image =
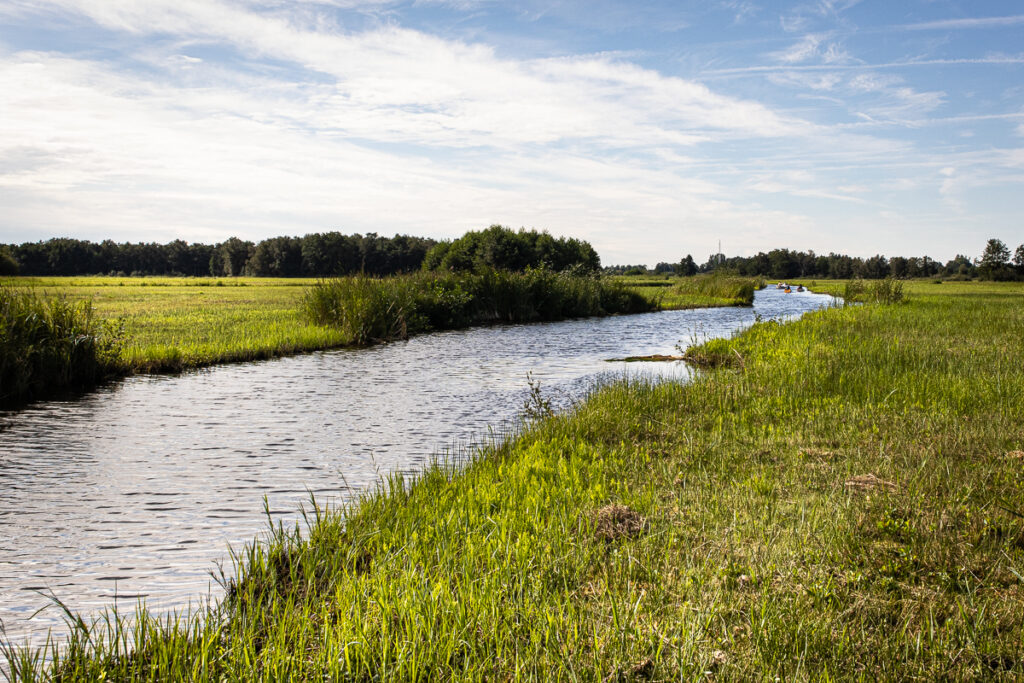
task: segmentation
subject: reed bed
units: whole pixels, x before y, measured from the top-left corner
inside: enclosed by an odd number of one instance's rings
[[[525,432],[481,450],[465,468],[436,462],[412,482],[394,474],[353,504],[330,512],[311,506],[305,529],[277,527],[235,556],[224,602],[194,618],[77,622],[70,644],[41,651],[6,649],[15,680],[580,680],[584,681],[757,680],[1020,680],[1024,672],[1024,311],[1024,286],[915,287],[907,302],[830,308],[793,323],[760,322],[716,349],[742,361],[700,373],[688,384],[626,379],[597,390],[569,413],[535,420]]]
[[[715,274],[708,274],[679,278],[662,296],[661,303],[663,308],[670,309],[694,308],[720,306],[749,306],[753,304],[754,292],[765,287],[765,282],[763,278]]]
[[[362,345],[399,338],[427,331],[464,328],[476,325],[560,320],[566,318],[641,312],[657,309],[656,302],[630,290],[620,283],[603,278],[560,273],[542,269],[519,272],[486,269],[471,273],[447,273],[423,272],[405,276],[374,278],[360,275],[324,281],[306,291],[302,306],[308,320],[314,324],[333,327],[352,343]]]
[[[0,403],[5,405],[30,399],[45,391],[88,387],[120,371],[119,355],[121,340],[120,331],[114,326],[104,324],[97,320],[89,302],[73,303],[60,296],[48,296],[35,291],[0,285]]]

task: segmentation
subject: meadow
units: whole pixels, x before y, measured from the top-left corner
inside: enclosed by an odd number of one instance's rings
[[[791,323],[762,322],[704,351],[737,359],[700,372],[690,384],[622,380],[600,389],[565,414],[546,416],[541,396],[524,431],[484,449],[466,466],[438,462],[412,481],[394,475],[344,510],[309,509],[306,529],[277,528],[235,556],[224,602],[206,611],[164,620],[148,615],[111,615],[93,625],[78,621],[68,646],[7,652],[15,680],[285,680],[1019,680],[1024,673],[1024,285],[912,283],[903,302],[830,308]]]
[[[123,326],[120,333],[123,338],[121,360],[127,372],[172,372],[224,362],[252,360],[341,345],[347,341],[340,333],[331,329],[306,323],[298,307],[304,290],[316,283],[316,279],[255,278],[85,277],[55,278],[19,278],[6,281],[18,288],[32,289],[42,296],[61,296],[72,302],[91,302],[95,317]]]

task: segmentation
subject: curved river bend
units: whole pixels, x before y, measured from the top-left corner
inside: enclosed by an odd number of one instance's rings
[[[291,523],[312,492],[320,503],[338,504],[388,471],[414,472],[445,448],[465,446],[517,417],[528,394],[526,372],[541,382],[543,394],[562,404],[581,395],[602,376],[641,372],[685,378],[690,371],[681,363],[607,363],[608,358],[674,352],[676,343],[732,333],[756,318],[788,318],[829,304],[830,297],[808,293],[787,295],[770,288],[757,293],[754,308],[703,309],[436,333],[369,349],[328,351],[257,363],[221,366],[178,376],[136,376],[75,400],[36,404],[20,412],[0,413],[0,615],[11,641],[40,643],[47,630],[64,631],[59,611],[48,602],[38,591],[52,592],[73,609],[88,616],[116,603],[129,610],[141,597],[153,610],[180,609],[218,591],[210,573],[217,561],[266,530],[265,497],[273,519]]]

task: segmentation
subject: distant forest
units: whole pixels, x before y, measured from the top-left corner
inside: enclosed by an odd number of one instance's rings
[[[336,232],[309,234],[303,237],[275,237],[255,243],[233,237],[218,244],[189,243],[179,240],[166,243],[117,243],[108,239],[99,243],[67,238],[59,238],[16,245],[0,245],[0,274],[47,276],[107,274],[129,276],[154,275],[207,276],[234,276],[245,275],[278,277],[329,276],[363,273],[381,275],[418,270],[428,252],[437,242],[431,239],[402,235],[386,238],[373,233],[346,235]]]
[[[887,277],[902,278],[935,277],[962,279],[1014,280],[1024,277],[1024,244],[1018,246],[1011,260],[1010,249],[1000,240],[990,238],[981,257],[973,259],[959,254],[944,264],[928,257],[887,257],[880,255],[864,258],[836,254],[818,255],[811,251],[804,252],[778,249],[748,257],[727,257],[721,253],[711,255],[705,263],[698,265],[689,254],[677,263],[660,262],[651,271],[644,265],[609,266],[604,271],[615,274],[669,274],[690,275],[720,271],[724,271],[746,276],[762,276],[779,280],[798,278],[847,279],[855,278],[878,279]]]
[[[314,233],[299,237],[275,237],[255,243],[233,237],[218,244],[189,243],[179,240],[165,244],[100,242],[63,238],[17,244],[0,244],[0,275],[64,276],[71,275],[140,275],[318,277],[354,274],[387,275],[424,269],[459,270],[488,267],[516,270],[544,265],[558,271],[573,268],[590,272],[600,269],[600,258],[587,241],[553,237],[544,232],[509,229],[495,225],[483,230],[469,232],[458,240],[443,241],[404,235],[387,238],[374,233],[345,235],[338,232]],[[674,263],[663,262],[650,269],[645,265],[608,266],[603,271],[610,274],[667,274],[690,275],[717,271],[782,280],[811,277],[824,279],[941,277],[946,278],[1008,280],[1024,278],[1024,244],[1011,255],[1010,249],[999,239],[990,239],[979,258],[958,255],[944,264],[928,257],[887,257],[878,255],[867,258],[780,249],[747,257],[713,254],[701,265],[689,255]]]

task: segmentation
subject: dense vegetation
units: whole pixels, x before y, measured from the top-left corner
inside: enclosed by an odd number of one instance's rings
[[[88,387],[120,371],[119,356],[121,338],[116,327],[99,323],[88,302],[71,302],[64,298],[40,296],[31,290],[0,285],[0,406],[32,398],[42,393],[63,389]]]
[[[988,280],[1005,280],[1024,279],[1024,245],[1018,246],[1011,261],[1009,248],[1000,240],[990,238],[981,257],[973,259],[961,254],[943,264],[928,257],[887,257],[879,255],[868,258],[852,257],[839,254],[817,255],[812,251],[807,252],[778,249],[748,257],[726,257],[723,253],[712,254],[704,264],[698,266],[690,254],[677,263],[660,262],[651,272],[643,265],[610,266],[604,270],[610,274],[640,275],[647,274],[674,274],[688,276],[698,273],[727,272],[749,277],[761,276],[779,280],[799,278],[846,279],[918,278],[939,277],[963,280],[977,278]]]
[[[396,477],[348,509],[309,515],[310,531],[280,529],[240,554],[224,603],[209,613],[165,623],[152,616],[78,625],[67,648],[10,653],[17,680],[31,680],[46,666],[55,680],[698,680],[1016,680],[1024,675],[1024,365],[1024,292],[1019,285],[913,284],[907,303],[833,308],[791,324],[764,322],[719,346],[736,361],[698,376],[689,384],[622,381],[598,391],[569,414],[542,419],[523,435],[485,450],[465,469],[436,465],[412,482]]]
[[[479,267],[473,272],[427,272],[383,279],[355,276],[325,281],[306,291],[304,309],[310,322],[336,328],[353,343],[364,344],[393,339],[431,330],[455,329],[484,324],[530,322],[620,313],[636,313],[655,309],[657,304],[619,283],[602,278],[528,268],[523,273]]]
[[[481,269],[495,269],[522,271],[528,268],[545,268],[555,271],[572,270],[589,274],[600,269],[600,260],[596,252],[588,242],[571,238],[553,238],[549,233],[521,229],[517,231],[498,225],[493,225],[485,230],[468,232],[462,237],[453,241],[444,241],[437,244],[427,253],[423,265],[424,270],[469,271]]]
[[[275,237],[255,243],[234,238],[212,245],[174,241],[166,244],[148,243],[116,243],[110,239],[99,243],[67,238],[15,245],[0,245],[0,275],[17,273],[36,276],[106,274],[114,275],[253,276],[293,277],[304,276],[332,276],[357,273],[381,275],[418,270],[426,253],[435,244],[434,240],[403,235],[387,238],[371,233],[364,235],[346,235],[336,232],[307,234],[303,237]]]

